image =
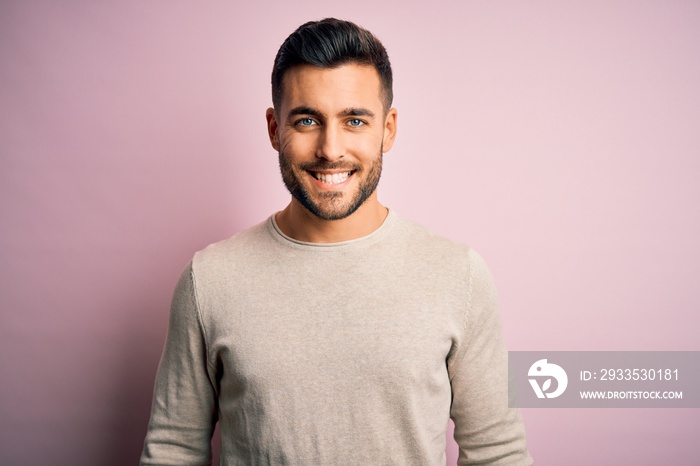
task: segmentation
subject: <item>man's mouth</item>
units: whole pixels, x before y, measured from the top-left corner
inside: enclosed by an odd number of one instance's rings
[[[314,172],[310,172],[315,178],[325,184],[332,185],[339,184],[347,180],[355,171],[346,171],[348,172],[328,173]]]

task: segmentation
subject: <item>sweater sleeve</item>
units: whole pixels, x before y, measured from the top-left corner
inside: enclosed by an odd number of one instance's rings
[[[208,368],[206,342],[197,303],[191,263],[183,272],[175,289],[172,301],[168,332],[156,379],[150,421],[141,458],[141,465],[211,465],[211,439],[217,419],[216,379]]]
[[[496,291],[491,275],[486,264],[476,252],[469,250],[468,297],[466,324],[463,337],[454,353],[448,359],[448,367],[452,388],[451,416],[455,425],[455,439],[459,447],[459,465],[478,464],[501,465],[532,465],[532,460],[526,448],[524,426],[518,409],[508,407],[508,372],[507,353],[501,331]]]

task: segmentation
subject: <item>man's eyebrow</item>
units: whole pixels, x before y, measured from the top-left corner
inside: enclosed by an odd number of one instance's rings
[[[308,115],[316,117],[321,118],[323,117],[322,113],[316,109],[310,107],[304,106],[299,106],[294,108],[289,111],[289,116],[304,115]]]
[[[340,112],[339,116],[366,116],[372,118],[375,116],[373,112],[367,109],[363,108],[347,108]]]
[[[350,107],[343,110],[337,114],[341,117],[354,116],[365,116],[370,118],[374,118],[375,114],[367,108]],[[290,110],[288,116],[307,115],[319,118],[324,118],[324,115],[318,110],[314,108],[306,106],[298,106]]]

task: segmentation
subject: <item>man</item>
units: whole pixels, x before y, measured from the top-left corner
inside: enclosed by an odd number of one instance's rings
[[[174,293],[169,331],[156,382],[152,413],[141,464],[210,464],[210,439],[217,420],[221,427],[221,465],[445,465],[445,433],[450,415],[454,420],[461,463],[530,465],[519,411],[507,408],[507,358],[501,335],[494,285],[484,262],[474,251],[435,235],[379,204],[377,196],[383,153],[391,149],[397,131],[397,111],[392,106],[392,73],[384,46],[370,33],[349,22],[330,19],[304,24],[286,39],[277,54],[272,75],[273,105],[266,113],[270,143],[278,152],[282,177],[293,198],[287,207],[263,223],[198,252],[184,272]]]

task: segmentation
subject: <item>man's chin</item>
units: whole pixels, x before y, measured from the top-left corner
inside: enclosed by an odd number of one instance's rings
[[[304,205],[307,211],[321,220],[330,221],[342,220],[352,215],[357,209],[353,207],[339,208],[322,208],[318,206],[311,206],[311,207]]]
[[[332,221],[345,219],[354,213],[360,207],[361,203],[358,205],[357,201],[353,202],[348,202],[343,199],[344,195],[340,192],[327,192],[319,199],[311,199],[305,195],[299,196],[295,196],[296,200],[310,213],[321,220]]]

